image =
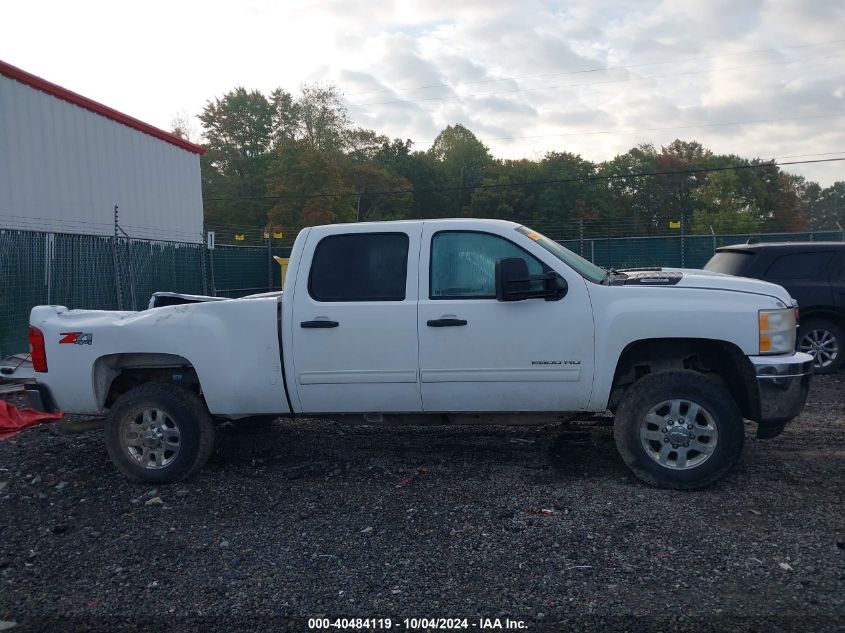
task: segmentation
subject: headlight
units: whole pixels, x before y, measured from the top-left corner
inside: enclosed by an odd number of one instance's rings
[[[793,308],[766,310],[759,310],[759,354],[776,354],[791,353],[795,350],[796,328],[796,322],[795,311]]]

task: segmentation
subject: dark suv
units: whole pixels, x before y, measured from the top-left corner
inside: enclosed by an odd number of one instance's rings
[[[798,303],[800,316],[797,346],[799,350],[813,355],[815,359],[815,372],[821,374],[835,372],[845,360],[845,261],[845,242],[792,242],[787,243],[750,243],[720,247],[704,267],[708,271],[761,279],[783,286]]]

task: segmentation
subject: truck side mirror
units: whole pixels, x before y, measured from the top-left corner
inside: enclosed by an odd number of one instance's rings
[[[534,298],[544,298],[548,300],[559,300],[566,295],[568,288],[566,280],[553,270],[540,275],[529,275],[527,263],[523,258],[503,258],[496,261],[495,269],[495,277],[496,297],[498,301],[508,302]],[[543,281],[542,288],[533,290],[530,284],[535,281]]]
[[[495,277],[496,297],[498,301],[517,301],[525,298],[530,286],[527,262],[521,258],[503,258],[498,260],[495,265]]]

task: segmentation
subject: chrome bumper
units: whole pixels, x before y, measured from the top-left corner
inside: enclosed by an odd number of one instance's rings
[[[757,437],[773,437],[781,433],[785,424],[799,415],[805,404],[813,371],[813,357],[808,354],[797,352],[790,355],[766,356],[752,356],[750,359],[755,369],[760,397],[761,412]]]

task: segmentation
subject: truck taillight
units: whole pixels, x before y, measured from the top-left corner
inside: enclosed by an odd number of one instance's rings
[[[28,333],[28,337],[30,348],[31,360],[34,371],[43,373],[48,371],[47,365],[46,352],[43,333],[37,328],[29,325]]]

